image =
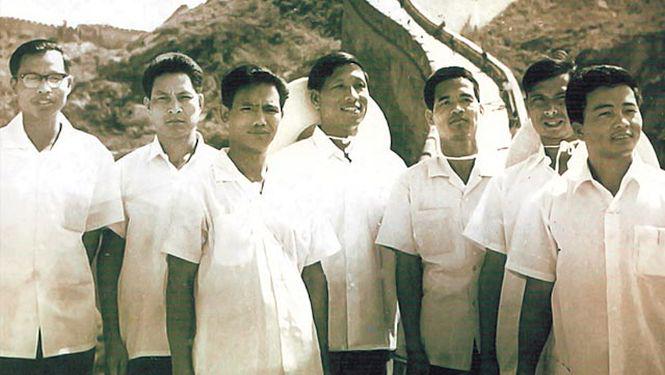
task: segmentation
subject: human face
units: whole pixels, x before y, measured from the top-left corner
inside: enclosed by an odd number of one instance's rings
[[[473,83],[467,79],[463,78],[456,78],[440,82],[435,89],[433,110],[426,110],[426,118],[430,126],[436,126],[442,143],[447,141],[462,142],[471,141],[475,140],[476,129],[479,116],[482,112],[482,107],[475,96]]]
[[[541,140],[544,145],[557,145],[563,140],[573,137],[574,133],[566,113],[565,102],[566,89],[569,79],[569,74],[563,74],[540,82],[534,86],[532,90],[527,94],[527,108],[532,123],[535,130],[540,136]]]
[[[231,147],[239,147],[259,153],[264,153],[273,139],[282,116],[279,93],[274,85],[261,83],[242,87],[236,92],[231,109],[224,107],[222,115],[229,127],[229,142]]]
[[[201,115],[203,103],[203,95],[196,92],[188,75],[184,73],[167,73],[157,77],[154,81],[150,99],[145,98],[144,103],[148,109],[151,121],[159,138],[179,139],[188,137],[195,130]]]
[[[322,129],[326,134],[341,137],[353,136],[357,134],[358,127],[364,118],[367,110],[369,93],[365,72],[356,64],[346,64],[336,68],[331,76],[326,79],[321,90],[312,92],[312,102],[319,109]]]
[[[19,109],[23,112],[24,116],[36,119],[44,119],[53,118],[64,106],[72,86],[72,77],[68,75],[65,69],[64,59],[62,55],[59,51],[49,50],[42,53],[26,55],[22,57],[17,76],[11,79],[11,85],[17,96]],[[51,88],[44,78],[36,88],[27,88],[19,77],[24,74],[30,73],[38,74],[44,76],[51,74],[56,74],[67,75],[57,87]]]
[[[584,124],[573,123],[581,139],[586,143],[590,158],[615,159],[623,159],[630,158],[640,136],[642,124],[642,118],[634,92],[627,84],[610,87],[601,87],[589,93],[586,98],[587,103],[584,112]]]

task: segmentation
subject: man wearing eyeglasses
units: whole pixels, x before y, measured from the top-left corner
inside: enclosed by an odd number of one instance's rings
[[[90,374],[93,366],[97,331],[94,282],[89,263],[94,256],[99,240],[98,229],[123,220],[123,209],[112,155],[95,137],[75,129],[61,112],[74,81],[68,72],[69,64],[60,46],[50,40],[33,40],[19,46],[10,57],[11,85],[18,99],[19,114],[0,131],[0,267],[0,374]]]

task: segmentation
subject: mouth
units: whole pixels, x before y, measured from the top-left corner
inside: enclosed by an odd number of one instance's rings
[[[38,99],[37,101],[36,99],[36,104],[40,105],[41,106],[45,106],[53,104],[53,100],[51,99]]]
[[[450,125],[462,125],[467,123],[468,121],[467,119],[463,118],[452,118],[449,122]]]
[[[611,135],[611,140],[616,141],[622,141],[627,139],[631,139],[633,136],[632,132],[621,132],[623,133],[618,133]]]
[[[177,119],[167,119],[166,122],[168,124],[180,124],[185,122],[184,120],[175,118]]]
[[[350,105],[352,106],[348,106],[340,107],[340,110],[343,112],[351,114],[356,116],[360,114],[362,110],[362,107],[359,105]]]
[[[550,128],[554,128],[563,125],[564,121],[565,120],[560,119],[558,120],[546,120],[542,121],[542,123],[545,127]]]

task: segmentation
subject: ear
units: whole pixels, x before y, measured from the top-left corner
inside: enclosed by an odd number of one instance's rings
[[[144,97],[143,100],[143,104],[148,110],[152,109],[150,107],[150,99],[148,97]]]
[[[224,105],[222,105],[221,108],[221,116],[222,120],[224,123],[228,123],[229,122],[230,114],[230,109],[228,108]]]
[[[428,109],[426,109],[424,114],[425,114],[426,121],[429,126],[435,126],[433,118],[433,114],[432,110]]]
[[[310,100],[315,109],[317,109],[317,111],[320,107],[320,92],[317,90],[310,90]]]
[[[484,115],[484,105],[479,103],[479,113],[480,115]]]
[[[572,122],[571,125],[575,133],[579,139],[584,140],[583,124],[582,124],[578,122]]]
[[[71,92],[73,88],[74,82],[74,77],[70,75],[69,75],[65,78],[66,84],[65,88],[66,90],[66,95],[69,95]]]
[[[18,83],[18,82],[17,78],[13,77],[11,77],[10,82],[10,86],[12,89],[12,90],[16,92],[17,88],[16,87]]]
[[[203,111],[205,103],[205,99],[203,93],[199,93],[198,95],[200,110]]]

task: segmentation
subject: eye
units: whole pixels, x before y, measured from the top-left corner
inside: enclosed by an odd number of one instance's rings
[[[358,91],[359,90],[365,89],[367,86],[368,85],[364,82],[361,81],[357,83],[356,82],[355,87]]]
[[[249,112],[253,109],[252,108],[251,106],[241,106],[239,109],[239,111],[244,112]]]
[[[182,95],[178,96],[178,99],[182,101],[189,101],[193,99],[194,97],[192,95],[186,94],[188,95]]]
[[[279,109],[276,107],[271,107],[273,106],[265,108],[265,112],[272,114],[277,114],[279,113]]]
[[[155,101],[160,102],[164,102],[168,100],[168,97],[166,96],[156,96],[154,99]]]
[[[598,117],[608,117],[612,115],[613,114],[609,111],[603,111],[598,114]]]

